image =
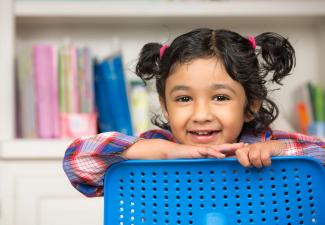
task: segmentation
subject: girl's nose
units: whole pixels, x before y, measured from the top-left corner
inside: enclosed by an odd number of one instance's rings
[[[211,108],[208,103],[204,102],[203,103],[199,103],[195,104],[192,115],[192,119],[194,122],[201,123],[208,122],[212,121],[213,117],[213,113],[211,110]]]

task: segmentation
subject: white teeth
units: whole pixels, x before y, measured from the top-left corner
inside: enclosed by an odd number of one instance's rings
[[[213,131],[194,131],[193,133],[197,134],[198,135],[208,135],[213,133]]]

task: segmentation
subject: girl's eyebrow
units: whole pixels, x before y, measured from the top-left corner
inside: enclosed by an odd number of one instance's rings
[[[214,84],[210,87],[212,87],[212,89],[226,89],[234,93],[235,95],[236,93],[236,92],[231,86],[224,84]]]
[[[184,91],[190,90],[190,87],[189,86],[181,85],[176,85],[178,86],[174,86],[171,90],[170,92],[172,95],[173,92],[177,91],[186,90]]]
[[[225,89],[230,91],[235,94],[236,94],[236,92],[233,88],[226,84],[214,84],[210,86],[212,87],[210,88],[215,89]],[[171,89],[170,94],[171,94],[176,91],[187,91],[191,89],[189,86],[182,85],[179,85],[175,86]]]

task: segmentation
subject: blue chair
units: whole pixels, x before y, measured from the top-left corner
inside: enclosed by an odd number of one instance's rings
[[[106,172],[104,187],[104,225],[223,225],[245,225],[249,224],[262,225],[318,225],[325,224],[325,171],[323,166],[316,160],[306,157],[274,157],[270,167],[262,168],[246,168],[241,166],[236,159],[229,159],[161,160],[152,161],[132,160],[115,164]]]

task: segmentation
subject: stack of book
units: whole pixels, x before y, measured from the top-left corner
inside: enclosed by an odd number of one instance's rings
[[[18,52],[17,86],[18,110],[18,136],[24,138],[71,138],[84,135],[91,135],[97,133],[97,116],[95,110],[93,91],[93,62],[89,48],[77,48],[71,44],[62,46],[58,48],[50,44],[36,44]]]

